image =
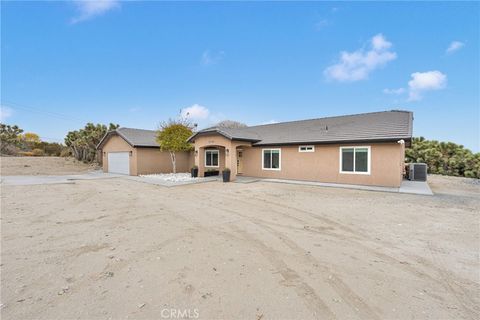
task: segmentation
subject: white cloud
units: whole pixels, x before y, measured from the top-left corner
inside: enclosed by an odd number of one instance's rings
[[[458,41],[452,41],[449,46],[446,50],[447,55],[448,54],[451,54],[459,50],[466,45],[462,42]]]
[[[374,36],[371,41],[373,49],[376,51],[380,51],[388,49],[392,46],[392,43],[387,41],[383,35],[382,34],[378,34]]]
[[[182,109],[181,111],[181,115],[183,118],[187,118],[193,120],[199,120],[206,119],[208,118],[210,113],[208,109],[205,107],[198,104],[194,104],[194,105]]]
[[[388,94],[400,95],[401,94],[405,92],[405,89],[404,88],[390,89],[387,88],[383,90],[383,93]]]
[[[7,119],[13,115],[13,110],[10,108],[6,106],[0,106],[0,121],[3,122],[7,120]]]
[[[210,50],[206,50],[202,53],[201,60],[201,64],[205,66],[212,65],[217,63],[221,60],[222,60],[225,54],[225,52],[223,51],[215,52],[211,53]]]
[[[447,76],[439,71],[435,70],[435,71],[420,72],[416,72],[411,74],[412,79],[408,82],[409,90],[409,101],[417,101],[422,99],[422,95],[424,91],[440,90],[446,87],[447,81]]]
[[[370,73],[376,69],[385,65],[390,61],[396,59],[397,55],[395,52],[389,50],[393,44],[387,41],[385,37],[381,34],[377,34],[370,40],[370,48],[367,52],[363,49],[359,49],[353,52],[342,51],[340,54],[340,61],[335,64],[328,67],[324,70],[324,75],[329,79],[344,82],[350,82],[367,79]]]
[[[120,7],[120,0],[74,0],[74,4],[75,4],[80,14],[76,17],[71,19],[71,23],[74,24],[84,21],[103,14],[110,10],[115,9]]]

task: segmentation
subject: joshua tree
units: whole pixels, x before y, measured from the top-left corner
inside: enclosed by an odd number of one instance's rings
[[[8,150],[12,148],[18,147],[20,143],[21,133],[24,131],[21,129],[16,125],[11,126],[6,124],[0,123],[0,153],[4,153]]]
[[[68,132],[67,136],[65,138],[65,145],[71,149],[72,153],[76,159],[86,162],[93,162],[96,158],[96,147],[104,135],[109,131],[115,130],[120,125],[110,123],[108,127],[105,125],[99,124],[87,123],[87,125],[82,129]]]

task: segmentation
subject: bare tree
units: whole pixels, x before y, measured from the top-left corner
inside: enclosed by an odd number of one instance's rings
[[[230,128],[234,129],[239,128],[243,128],[247,127],[247,125],[243,123],[237,121],[231,120],[223,120],[215,125],[215,127],[226,128]]]

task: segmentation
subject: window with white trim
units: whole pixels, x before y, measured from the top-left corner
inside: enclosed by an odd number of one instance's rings
[[[370,174],[370,146],[364,146],[362,147],[340,147],[340,173],[347,173]]]
[[[301,152],[313,152],[315,151],[315,147],[311,145],[307,145],[309,146],[299,146],[299,147],[298,151]]]
[[[205,150],[205,167],[219,167],[219,150],[213,149],[209,149]]]
[[[280,170],[281,168],[281,150],[279,149],[263,149],[262,154],[262,169],[265,170]]]

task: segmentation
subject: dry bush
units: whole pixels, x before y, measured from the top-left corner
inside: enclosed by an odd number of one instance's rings
[[[32,153],[33,156],[44,156],[45,154],[43,150],[41,149],[33,149],[31,153]]]
[[[22,151],[17,153],[19,154],[17,155],[21,156],[25,156],[29,157],[34,156],[33,152],[29,151]]]
[[[66,148],[63,148],[60,153],[60,157],[68,157],[72,156],[72,154],[70,150]]]

